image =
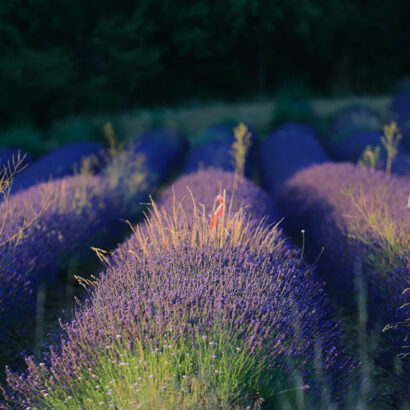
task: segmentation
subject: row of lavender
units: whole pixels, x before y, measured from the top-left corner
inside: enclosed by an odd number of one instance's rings
[[[320,148],[316,140],[317,136],[313,130],[307,126],[296,124],[289,124],[281,127],[268,137],[260,149],[260,159],[262,167],[262,183],[272,191],[275,185],[279,186],[298,169],[302,169],[312,162],[317,163],[325,161],[326,155]],[[191,150],[185,169],[185,173],[191,171],[202,164],[206,166],[213,165],[229,169],[229,148],[233,139],[229,126],[220,126],[212,127],[208,132],[212,141]],[[161,160],[157,149],[156,153],[157,157],[149,156],[151,163],[148,168],[151,169],[154,164],[160,164]],[[173,153],[162,144],[163,149],[172,157]],[[269,164],[270,170],[263,169],[263,164]],[[344,127],[349,122],[347,117],[344,122]],[[62,157],[57,153],[56,158]],[[245,171],[249,173],[249,166]],[[123,174],[123,170],[116,172]],[[125,160],[121,163],[130,163]],[[43,165],[48,161],[42,161]],[[351,119],[355,117],[350,115]]]
[[[267,140],[261,151],[262,155],[268,152],[272,155],[263,160],[263,155],[261,165],[269,166],[262,171],[262,176],[274,175],[273,184],[265,181],[268,187],[273,188],[271,191],[277,193],[277,190],[285,180],[295,172],[298,167],[302,168],[309,165],[309,163],[322,162],[326,159],[325,155],[309,133],[310,129],[297,125],[292,125],[282,128]],[[209,152],[208,161],[213,161],[215,158],[215,148]],[[298,152],[294,149],[303,142],[303,146]],[[230,158],[224,149],[219,151],[224,153],[224,158]],[[355,175],[352,181],[357,182],[359,175]],[[402,267],[398,270],[402,269],[402,275],[405,275],[407,271]],[[272,166],[278,166],[272,173]],[[276,143],[269,142],[277,138]],[[281,161],[285,166],[280,166]],[[204,165],[207,165],[207,161],[204,161]],[[286,158],[286,164],[283,162]],[[394,291],[393,287],[389,288]],[[288,147],[284,146],[288,143]],[[273,144],[268,148],[269,144]],[[388,179],[390,181],[396,179]],[[285,205],[284,209],[288,209]],[[373,173],[368,174],[373,175]]]
[[[409,374],[405,367],[408,356],[401,348],[408,337],[408,328],[405,324],[410,314],[409,307],[402,292],[410,286],[410,245],[409,241],[410,221],[408,199],[410,191],[410,177],[390,175],[380,170],[371,170],[349,163],[331,163],[318,141],[315,132],[309,127],[299,124],[286,124],[269,136],[262,145],[259,158],[263,185],[278,201],[279,213],[285,217],[284,226],[293,239],[301,244],[308,259],[318,265],[318,271],[326,282],[326,291],[356,318],[358,306],[362,309],[358,316],[379,335],[386,323],[401,323],[405,326],[394,327],[395,334],[384,334],[376,360],[381,360],[384,367],[389,367],[394,363],[393,356],[398,354],[403,360],[401,364],[404,369],[398,379],[403,387],[401,394],[409,399]]]
[[[381,145],[380,138],[382,131],[382,120],[379,113],[365,106],[359,105],[353,105],[342,109],[334,115],[326,127],[324,135],[320,138],[327,153],[332,160],[357,162],[367,146]],[[30,172],[26,171],[16,179],[14,186],[14,192],[27,187],[34,183],[40,182],[48,179],[51,173],[57,178],[72,173],[72,166],[75,162],[80,167],[82,156],[94,153],[102,166],[104,157],[103,153],[104,149],[100,144],[88,142],[76,142],[61,148],[51,155],[47,155],[33,163]],[[393,165],[393,172],[403,175],[408,175],[410,167],[410,91],[399,92],[394,96],[387,112],[383,119],[385,123],[396,121],[403,137],[396,160]],[[231,169],[230,159],[226,154],[229,150],[229,137],[226,133],[231,134],[231,126],[217,125],[201,133],[196,139],[203,140],[214,139],[218,140],[195,149],[187,165],[191,170],[196,170],[197,163],[205,156],[226,169]],[[4,163],[16,151],[2,148],[0,152],[0,161]],[[313,122],[317,123],[319,119],[312,109],[308,109]],[[381,161],[386,161],[382,153]],[[73,135],[74,140],[77,135]]]
[[[355,381],[356,362],[346,353],[340,342],[340,327],[332,318],[332,310],[311,266],[306,265],[300,257],[300,253],[289,246],[278,228],[266,226],[273,220],[262,218],[276,213],[275,206],[266,194],[249,181],[241,180],[237,189],[233,189],[236,178],[234,174],[215,170],[207,170],[181,177],[174,185],[164,191],[148,220],[135,228],[134,234],[113,253],[106,268],[91,288],[86,302],[79,307],[72,321],[65,324],[58,346],[51,347],[40,364],[28,357],[28,372],[22,377],[8,370],[8,401],[19,406],[41,407],[64,402],[67,408],[86,407],[89,391],[82,393],[82,385],[91,383],[91,390],[102,389],[98,376],[84,380],[86,374],[96,375],[101,364],[102,351],[123,341],[122,349],[130,355],[138,355],[139,344],[161,349],[163,340],[171,340],[173,345],[182,339],[196,340],[197,336],[209,335],[209,341],[222,332],[238,337],[241,348],[260,358],[264,373],[272,373],[272,378],[266,386],[246,386],[254,396],[260,390],[271,407],[284,398],[277,393],[297,385],[297,390],[308,386],[310,405],[321,395],[334,402],[341,399]],[[214,230],[210,229],[208,212],[215,209],[214,202],[218,194],[224,197],[225,212]],[[118,381],[113,380],[102,403],[116,407]],[[128,365],[119,358],[108,365],[112,367]],[[178,378],[188,377],[175,366]],[[138,391],[131,389],[129,394],[138,400]],[[140,400],[140,405],[149,409],[149,404]],[[303,385],[296,384],[300,377]]]
[[[315,130],[306,128],[304,132],[314,135],[317,140],[321,140],[325,150],[332,160],[357,162],[368,146],[382,146],[381,137],[383,133],[380,116],[375,112],[363,106],[352,106],[341,110],[330,123],[326,138],[320,136]],[[95,173],[104,166],[107,159],[107,153],[103,146],[97,143],[87,142],[78,142],[64,146],[34,162],[20,174],[16,176],[12,190],[16,192],[52,178],[59,178],[69,175],[84,166]],[[188,158],[185,167],[186,172],[194,171],[200,166],[214,165],[226,170],[232,170],[232,160],[229,154],[231,146],[233,142],[232,131],[233,124],[225,123],[216,125],[205,130],[195,141]],[[404,92],[396,96],[391,103],[388,120],[396,121],[403,137],[392,166],[392,172],[401,175],[410,175],[409,133],[410,103],[410,92]],[[255,162],[258,138],[252,129],[253,138],[245,171],[247,177],[251,175],[250,163]],[[303,125],[289,123],[279,128],[275,133],[299,133],[299,128]],[[5,163],[16,151],[8,149],[0,149],[0,162]],[[384,150],[380,153],[378,166],[386,162],[386,156]],[[93,159],[84,164],[84,158],[92,155]],[[25,162],[30,163],[30,158],[26,157]],[[295,130],[290,129],[295,126]]]
[[[374,291],[379,295],[384,294],[385,300],[390,309],[379,309],[378,320],[389,320],[389,316],[400,304],[400,292],[409,285],[408,266],[409,255],[406,251],[399,252],[396,248],[403,249],[408,245],[408,233],[410,229],[408,198],[410,191],[410,178],[405,176],[388,175],[382,171],[362,168],[351,163],[331,163],[318,141],[317,134],[308,126],[294,123],[282,126],[263,142],[259,155],[262,184],[278,201],[281,214],[286,217],[285,224],[289,232],[295,237],[301,237],[300,230],[306,230],[308,239],[306,245],[307,254],[314,260],[320,253],[322,246],[327,249],[319,259],[319,265],[327,274],[326,278],[345,305],[348,300],[345,295],[353,295],[353,281],[354,261],[360,260],[362,264],[369,265],[376,258],[375,253],[380,253],[388,246],[391,253],[400,252],[400,262],[394,267],[395,273],[382,271],[375,272],[369,283],[370,308],[378,307]],[[386,256],[391,266],[383,266],[384,269],[392,268],[393,261]]]
[[[101,171],[99,175],[77,175],[38,184],[3,199],[0,205],[0,213],[3,218],[0,253],[1,266],[0,275],[0,340],[3,349],[5,345],[19,346],[19,340],[29,339],[33,331],[36,291],[42,281],[54,281],[73,255],[89,259],[92,254],[88,246],[113,246],[120,235],[119,222],[120,218],[135,218],[141,209],[140,203],[149,199],[148,194],[153,193],[158,186],[166,180],[168,173],[177,163],[185,148],[184,141],[171,133],[157,131],[145,134],[141,137],[140,141],[110,160]],[[67,163],[73,160],[65,150],[50,156],[31,166],[34,170],[30,180],[45,174],[40,171],[51,157],[51,162]],[[77,157],[84,154],[84,150],[72,152]]]

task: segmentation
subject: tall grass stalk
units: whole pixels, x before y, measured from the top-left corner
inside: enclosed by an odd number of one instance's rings
[[[372,147],[371,145],[367,145],[363,153],[361,158],[359,159],[358,164],[362,166],[370,169],[374,171],[380,164],[380,146],[376,145],[378,146]]]
[[[249,148],[251,144],[251,139],[252,133],[248,132],[248,128],[245,124],[241,122],[234,130],[234,136],[235,140],[232,145],[232,149],[230,152],[233,158],[233,164],[235,171],[234,189],[238,188],[237,187],[238,181],[238,177],[244,177],[245,162],[247,153]]]
[[[111,158],[113,158],[118,155],[118,154],[121,150],[121,148],[118,144],[116,136],[111,122],[107,122],[103,127],[103,133],[104,137],[107,141],[109,146],[109,151]]]
[[[389,125],[386,125],[383,127],[384,135],[381,139],[383,145],[387,152],[386,166],[386,170],[387,176],[391,174],[392,163],[396,156],[398,152],[397,147],[402,137],[395,122],[393,122]]]

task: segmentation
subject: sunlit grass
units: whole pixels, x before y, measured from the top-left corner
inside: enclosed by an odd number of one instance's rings
[[[263,357],[259,357],[257,352],[246,351],[236,336],[228,332],[221,334],[214,331],[207,334],[196,335],[193,341],[188,338],[180,338],[176,343],[172,336],[161,340],[159,346],[148,345],[139,340],[128,340],[119,334],[116,342],[106,346],[106,350],[99,352],[97,366],[78,373],[75,384],[70,387],[71,394],[67,393],[67,385],[60,389],[54,387],[42,393],[39,403],[42,408],[92,409],[100,407],[107,408],[132,409],[136,408],[151,409],[245,408],[252,409],[259,408],[267,394],[272,397],[283,392],[273,379],[274,372],[266,372]]]
[[[348,195],[358,212],[357,216],[349,215],[345,215],[348,219],[348,236],[353,239],[357,240],[367,246],[368,251],[364,257],[376,269],[381,270],[385,270],[387,275],[397,264],[397,263],[407,257],[410,246],[410,236],[409,223],[397,224],[388,210],[386,194],[386,190],[381,187],[377,191],[376,195],[370,197],[364,193],[362,187],[356,195],[351,187],[343,190],[344,194]]]
[[[380,150],[381,150],[380,146],[378,146],[372,147],[371,145],[367,145],[361,157],[357,163],[363,167],[368,168],[374,171],[375,169],[379,167],[381,162],[380,157]]]
[[[389,177],[391,173],[392,164],[396,157],[398,153],[398,147],[400,140],[401,142],[402,137],[396,123],[393,122],[383,127],[384,135],[380,139],[381,142],[386,151],[386,157],[385,172]],[[369,168],[374,170],[380,166],[382,162],[380,158],[380,153],[381,147],[378,145],[374,147],[367,145],[361,157],[358,162],[359,165]]]
[[[387,153],[386,166],[386,170],[387,176],[391,174],[392,161],[393,162],[398,152],[397,148],[400,141],[402,137],[399,131],[395,122],[393,122],[389,125],[386,125],[383,127],[384,135],[381,139],[381,141]]]
[[[234,168],[235,173],[234,190],[237,186],[238,181],[237,176],[244,177],[245,163],[247,153],[249,148],[251,144],[251,139],[252,133],[248,132],[248,128],[245,124],[241,122],[234,130],[234,136],[235,140],[232,145],[232,149],[230,153],[233,159],[232,161]]]

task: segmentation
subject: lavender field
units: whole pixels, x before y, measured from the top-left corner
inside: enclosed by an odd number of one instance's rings
[[[22,151],[22,146],[0,147],[0,409],[410,409],[410,92],[395,95],[384,115],[362,104],[343,107],[325,120],[308,107],[309,121],[287,121],[264,128],[226,120],[187,136],[184,129],[156,126],[134,135],[130,121],[107,121],[101,131],[105,142],[88,141],[86,137],[43,153]],[[65,129],[59,122],[49,132]]]

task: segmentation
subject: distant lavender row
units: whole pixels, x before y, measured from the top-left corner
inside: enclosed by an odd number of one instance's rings
[[[381,143],[382,131],[369,131],[351,135],[342,141],[330,142],[327,146],[327,151],[332,159],[339,161],[349,161],[357,163],[368,145],[373,147],[377,146],[381,147],[380,163],[379,168],[384,167],[386,160],[386,152]],[[404,145],[401,142],[398,147],[398,153],[393,162],[392,167],[392,172],[399,175],[410,175],[410,158]]]
[[[402,143],[410,154],[410,90],[400,92],[394,96],[390,105],[389,110],[389,120],[396,121],[401,133],[403,138]]]
[[[410,229],[410,211],[407,206],[410,189],[410,179],[404,177],[388,176],[382,171],[375,172],[347,163],[326,163],[303,170],[287,181],[279,196],[279,206],[286,218],[288,228],[295,236],[302,229],[306,229],[306,252],[313,260],[319,255],[322,244],[326,249],[319,260],[319,265],[330,288],[341,303],[353,307],[355,274],[359,269],[369,273],[369,266],[377,253],[383,252],[385,247],[390,247],[381,239],[383,234],[377,235],[375,229],[387,229],[389,237],[395,237],[399,231],[408,236]],[[367,275],[368,287],[368,305],[371,321],[380,321],[384,324],[393,320],[405,317],[405,312],[396,310],[403,300],[401,296],[402,290],[410,285],[409,267],[405,257],[394,272],[381,269],[370,269],[371,275]],[[351,187],[353,194],[364,213],[355,206],[350,196],[342,193],[342,188]],[[373,222],[377,228],[370,228],[365,219],[366,214],[373,214]],[[348,235],[359,235],[369,241],[370,246],[365,244],[360,240],[351,240]],[[354,231],[351,223],[355,224]]]
[[[234,171],[233,159],[230,153],[234,141],[233,124],[218,124],[206,129],[198,139],[199,140],[191,149],[188,154],[184,169],[184,173],[194,172],[200,169],[211,167],[228,171]],[[248,153],[245,164],[245,174],[249,177],[251,170],[250,166],[255,151],[256,137],[254,130],[250,130],[252,135],[251,140],[251,146]]]
[[[284,182],[298,171],[313,164],[322,163],[329,159],[318,141],[319,138],[317,133],[312,127],[298,123],[286,123],[267,136],[261,145],[259,151],[259,165],[261,173],[262,186],[270,193],[274,196]]]
[[[102,160],[104,148],[101,144],[89,142],[79,142],[66,145],[47,154],[28,166],[23,172],[17,175],[13,183],[12,192],[14,193],[39,183],[59,178],[73,174],[76,168],[80,171],[83,159],[94,154],[99,160],[98,166],[94,165],[94,171],[97,171],[103,164]]]
[[[300,259],[295,251],[288,248],[279,237],[273,250],[264,244],[265,236],[248,234],[242,243],[220,247],[211,244],[192,246],[189,231],[185,230],[177,246],[160,246],[153,238],[164,232],[162,221],[151,218],[151,231],[155,234],[147,238],[148,253],[144,252],[134,237],[126,242],[128,250],[102,273],[85,304],[78,309],[73,320],[67,324],[59,346],[52,348],[44,358],[46,365],[37,365],[31,358],[27,359],[28,373],[21,377],[8,371],[8,381],[12,391],[8,397],[21,405],[34,405],[42,396],[41,390],[60,385],[69,395],[76,385],[76,377],[82,370],[98,366],[99,352],[117,340],[141,340],[160,346],[160,337],[172,333],[176,339],[206,334],[215,327],[238,334],[244,347],[262,352],[267,361],[267,371],[274,370],[286,385],[290,386],[296,372],[303,373],[304,381],[312,386],[312,391],[324,388],[331,389],[333,399],[337,389],[342,393],[354,368],[353,362],[339,345],[339,326],[330,319],[330,309],[324,293],[309,267]],[[175,185],[175,195],[179,194],[188,182],[197,202],[206,204],[208,213],[218,189],[215,185],[220,181],[228,186],[233,180],[233,175],[218,171],[204,171],[183,178]],[[247,199],[257,198],[250,210],[258,217],[270,207],[262,203],[267,196],[246,180],[236,193],[237,204],[244,204]],[[173,217],[171,189],[167,190],[159,200],[161,210],[165,208],[177,227],[184,216],[182,210],[189,215],[192,205],[185,201]],[[322,367],[324,371],[322,384],[315,382],[314,356],[316,347],[321,349]],[[210,181],[214,182],[210,189],[202,190]],[[124,347],[132,351],[135,347],[132,343]],[[206,220],[205,231],[210,229]]]
[[[342,141],[352,135],[357,134],[362,132],[377,131],[381,130],[382,126],[381,120],[379,114],[373,110],[363,105],[351,105],[339,110],[333,117],[328,128],[328,135],[329,141]]]

